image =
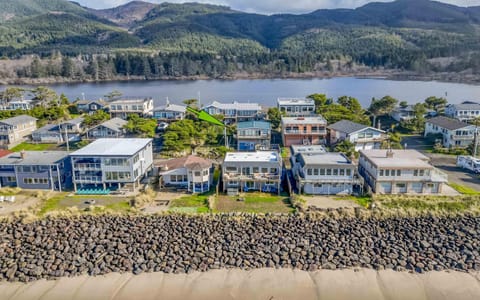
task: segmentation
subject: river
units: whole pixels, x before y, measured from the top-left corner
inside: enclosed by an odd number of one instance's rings
[[[352,96],[358,99],[366,108],[370,103],[372,97],[378,98],[388,95],[412,104],[422,101],[429,96],[437,96],[446,97],[450,103],[457,103],[467,100],[480,100],[480,86],[467,84],[430,81],[402,81],[378,79],[368,79],[349,77],[340,77],[327,79],[263,79],[241,80],[202,80],[160,81],[131,81],[96,83],[54,84],[49,86],[59,93],[63,93],[70,99],[97,99],[114,90],[122,92],[124,97],[152,97],[157,105],[163,104],[168,96],[171,103],[180,103],[185,99],[200,97],[202,106],[214,100],[225,102],[237,101],[242,102],[256,102],[266,106],[275,106],[277,97],[304,97],[313,93],[324,93],[329,97],[335,98],[345,95]]]

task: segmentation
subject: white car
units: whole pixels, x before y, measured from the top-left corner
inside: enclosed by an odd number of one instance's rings
[[[162,122],[163,123],[159,123],[157,127],[157,130],[161,132],[165,131],[166,129],[169,125],[168,123]]]

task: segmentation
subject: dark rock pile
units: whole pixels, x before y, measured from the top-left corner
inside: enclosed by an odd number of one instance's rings
[[[0,280],[21,281],[30,281],[42,278],[52,279],[59,277],[86,274],[95,275],[113,272],[168,272],[179,273],[224,268],[236,268],[247,269],[268,267],[295,268],[311,271],[319,269],[336,269],[358,267],[379,269],[410,270],[418,272],[449,269],[460,270],[480,270],[480,217],[437,218],[431,217],[406,219],[317,219],[310,216],[274,216],[264,217],[248,215],[238,216],[223,215],[199,217],[174,215],[168,216],[134,217],[106,216],[98,217],[86,216],[69,219],[46,219],[27,224],[18,223],[0,223]]]

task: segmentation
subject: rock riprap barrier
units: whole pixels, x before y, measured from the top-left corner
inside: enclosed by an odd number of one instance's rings
[[[375,219],[346,219],[318,218],[310,216],[257,216],[253,215],[231,216],[227,215],[197,216],[168,215],[141,217],[103,216],[89,216],[45,219],[25,224],[18,222],[0,223],[0,280],[19,281],[30,281],[44,278],[48,279],[85,274],[96,275],[114,272],[155,272],[180,273],[225,268],[249,269],[270,267],[299,269],[309,271],[360,267],[377,269],[410,270],[421,272],[450,269],[463,271],[480,270],[480,217],[438,218],[434,217]]]

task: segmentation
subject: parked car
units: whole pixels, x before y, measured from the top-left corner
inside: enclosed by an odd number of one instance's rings
[[[168,123],[162,122],[158,124],[157,129],[160,132],[164,132],[167,128],[169,125]]]

